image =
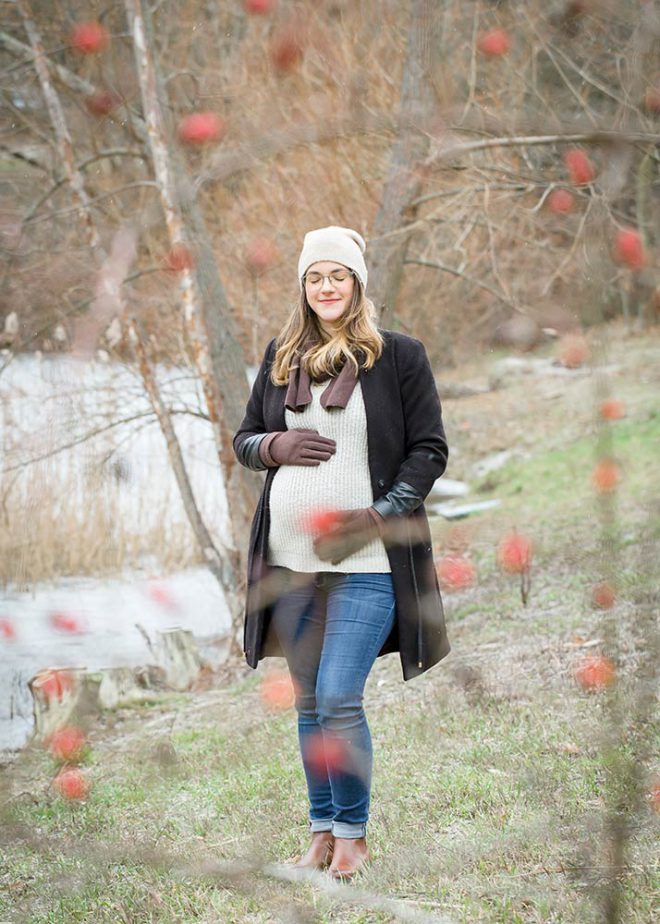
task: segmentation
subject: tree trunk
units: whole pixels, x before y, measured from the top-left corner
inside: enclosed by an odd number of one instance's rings
[[[18,0],[18,6],[30,43],[36,70],[52,124],[61,166],[79,207],[79,215],[91,249],[100,264],[94,310],[76,329],[76,340],[83,351],[92,349],[99,332],[122,307],[120,290],[129,266],[135,255],[134,233],[126,231],[115,236],[112,253],[108,255],[102,245],[89,203],[82,174],[76,167],[71,138],[59,98],[52,84],[40,36],[34,21],[28,0]],[[181,492],[186,512],[208,563],[227,595],[233,623],[232,639],[236,637],[242,612],[241,595],[243,566],[240,555],[233,551],[224,562],[217,553],[193,499],[179,443],[148,366],[146,356],[141,355],[140,367],[143,374],[143,380],[164,433],[170,458]],[[222,431],[221,460],[228,498],[232,496],[230,480],[232,466],[226,466],[226,458],[231,449],[227,425],[217,413],[218,403],[208,403],[216,434]],[[171,187],[160,185],[165,212],[177,219],[174,197],[170,198]],[[244,364],[235,360],[243,355],[238,344],[234,344],[233,366],[240,369],[244,406],[247,389]],[[210,362],[204,361],[208,355],[202,339],[198,352],[198,364],[208,371],[205,380],[209,379]],[[158,150],[159,158],[166,163],[167,151]],[[152,139],[152,127],[147,121],[147,138]],[[199,317],[199,312],[185,311],[186,316]],[[233,524],[235,515],[230,499],[230,515]],[[244,507],[241,513],[242,521],[247,520],[247,512]],[[186,291],[193,292],[193,279]],[[237,417],[236,428],[242,418]],[[193,302],[184,302],[184,307]]]
[[[231,592],[236,595],[241,587],[245,563],[246,537],[249,531],[250,516],[258,498],[258,479],[237,465],[231,445],[231,434],[241,423],[248,394],[243,355],[202,214],[194,195],[193,185],[165,118],[166,97],[159,69],[148,5],[141,0],[124,0],[134,44],[135,57],[148,139],[171,247],[186,246],[194,256],[194,265],[180,273],[183,304],[183,319],[189,338],[191,352],[200,376],[213,428],[227,494],[231,521],[234,577]],[[233,617],[237,621],[241,616],[232,606]]]
[[[33,60],[50,119],[52,124],[61,165],[71,188],[74,200],[80,207],[80,211],[86,234],[93,250],[99,249],[100,241],[92,216],[82,176],[75,166],[72,142],[61,104],[52,84],[40,35],[36,27],[28,0],[17,0],[16,4],[29,40],[33,55]]]
[[[165,438],[169,457],[186,513],[200,548],[208,565],[221,587],[225,588],[232,585],[231,564],[220,555],[203,520],[196,502],[179,441],[174,428],[171,417],[161,397],[153,370],[148,358],[146,346],[146,338],[140,322],[137,318],[130,317],[129,322],[133,331],[141,376],[160,424],[161,430]]]
[[[422,162],[428,155],[428,133],[433,125],[436,108],[436,96],[433,85],[433,68],[439,49],[437,4],[430,0],[411,0],[411,21],[401,86],[399,135],[391,151],[390,163],[369,249],[370,259],[370,295],[380,313],[382,326],[390,327],[392,323],[410,234],[400,229],[414,219],[414,210],[410,204],[419,194],[423,177]]]

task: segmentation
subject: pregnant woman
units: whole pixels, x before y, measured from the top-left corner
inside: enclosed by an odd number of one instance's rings
[[[362,702],[365,683],[377,656],[398,651],[405,681],[433,667],[449,650],[424,501],[435,480],[445,472],[448,454],[439,398],[425,348],[420,341],[401,333],[379,329],[373,304],[366,296],[365,240],[352,229],[333,226],[307,232],[298,264],[300,297],[279,335],[269,342],[233,445],[238,460],[249,469],[268,470],[250,534],[244,652],[251,667],[267,656],[285,656],[294,686],[300,750],[308,789],[311,845],[295,866],[327,870],[334,878],[349,879],[370,860],[366,839],[374,752]]]

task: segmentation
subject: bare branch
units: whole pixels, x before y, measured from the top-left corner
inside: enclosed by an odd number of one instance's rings
[[[34,65],[55,134],[58,153],[73,194],[74,199],[80,208],[85,230],[92,247],[98,246],[99,242],[98,234],[90,216],[88,197],[80,174],[74,166],[73,145],[60,101],[52,85],[41,38],[34,21],[28,0],[16,0],[16,4],[32,48]]]
[[[660,133],[637,131],[614,131],[597,129],[588,132],[542,135],[528,135],[488,138],[475,141],[450,144],[439,148],[427,158],[423,165],[426,168],[433,168],[444,164],[446,160],[454,159],[461,155],[483,150],[499,148],[552,145],[553,144],[606,144],[637,143],[660,144]]]
[[[45,172],[50,173],[50,169],[48,165],[38,159],[38,151],[35,145],[13,147],[6,144],[0,145],[1,150],[11,157],[37,168]]]
[[[5,362],[0,367],[0,376],[9,365],[10,365],[18,350],[24,349],[45,333],[50,327],[52,323],[48,322],[47,323],[33,331],[30,335],[13,344],[13,350]],[[69,308],[59,312],[59,317],[63,319],[68,319],[74,317],[80,312],[89,307],[92,303],[95,295],[91,295],[74,304]],[[163,272],[163,267],[159,265],[137,270],[127,276],[124,281],[126,283],[133,281],[145,275]]]
[[[117,149],[103,150],[84,160],[77,164],[77,169],[82,170],[90,165],[103,159],[117,157],[132,157],[148,161],[148,155],[143,151],[132,150],[127,148],[119,148]]]
[[[404,264],[418,265],[440,270],[461,278],[474,285],[487,291],[503,303],[514,310],[521,312],[522,310],[505,295],[488,284],[477,278],[469,275],[458,269],[449,266],[439,261],[431,261],[418,258],[405,258]]]
[[[88,441],[103,433],[118,427],[146,417],[156,417],[151,410],[132,415],[109,423],[91,430],[84,434],[58,446],[49,451],[6,467],[0,470],[0,474],[4,475],[17,470],[23,469],[55,456],[72,448]]]
[[[520,192],[529,192],[536,186],[546,186],[546,183],[536,183],[529,182],[525,183],[496,183],[473,186],[464,186],[449,190],[438,191],[425,194],[411,201],[411,207],[416,207],[428,201],[456,196],[467,192],[474,193],[483,191],[487,189],[500,190],[510,190]]]
[[[81,78],[73,72],[45,57],[45,65],[53,70],[60,82],[75,92],[86,95],[92,95],[97,89],[94,84]],[[4,31],[0,31],[0,47],[4,49],[15,56],[19,55],[26,57],[26,63],[35,63],[35,53],[30,46],[16,39]]]
[[[544,297],[550,292],[555,280],[561,276],[564,270],[573,258],[574,254],[581,239],[589,215],[591,210],[591,200],[580,219],[580,222],[574,238],[573,243],[556,268],[546,281],[540,294]]]
[[[232,150],[224,151],[215,157],[208,168],[197,177],[195,184],[196,192],[208,182],[217,181],[222,182],[243,172],[251,170],[264,161],[300,146],[325,143],[336,139],[358,135],[419,129],[419,120],[411,117],[404,112],[398,118],[390,113],[364,109],[358,113],[315,121],[299,123],[288,129],[266,133],[262,132],[249,138],[242,144]]]
[[[91,96],[98,92],[98,86],[91,82],[82,78],[67,68],[51,60],[44,51],[42,62],[44,67],[51,70],[61,84],[73,92],[86,97]],[[25,56],[30,63],[34,63],[35,54],[30,46],[19,41],[4,31],[0,31],[0,47],[12,54]],[[131,111],[132,119],[132,125],[140,141],[146,141],[146,136],[144,128],[144,121],[140,115]],[[114,114],[110,113],[109,118],[114,119]]]
[[[543,46],[547,50],[551,49],[553,53],[562,59],[566,65],[573,69],[580,77],[584,82],[589,84],[600,92],[608,96],[613,100],[623,106],[627,105],[624,99],[612,91],[612,89],[588,73],[567,55],[559,46],[554,43],[543,40],[539,32],[524,6],[521,6],[521,11],[525,17],[528,23]]]
[[[168,455],[187,517],[205,560],[221,587],[231,587],[234,579],[230,553],[225,548],[224,557],[220,555],[206,526],[197,505],[179,441],[169,413],[162,399],[156,379],[146,351],[146,336],[141,324],[135,317],[130,317],[130,324],[135,336],[136,350],[142,379],[157,417],[166,442]]]
[[[145,180],[132,182],[100,194],[92,198],[87,198],[87,206],[93,206],[104,200],[112,197],[126,191],[137,188],[146,188],[159,189],[158,182],[151,180]],[[80,211],[80,206],[68,206],[45,215],[36,215],[26,219],[24,223],[36,224],[60,216]]]

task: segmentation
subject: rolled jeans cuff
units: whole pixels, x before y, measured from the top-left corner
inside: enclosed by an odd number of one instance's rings
[[[311,832],[328,831],[332,830],[333,823],[332,819],[314,819],[309,822]]]
[[[362,838],[366,837],[366,823],[349,823],[333,821],[332,826],[332,832],[335,837],[344,838]]]

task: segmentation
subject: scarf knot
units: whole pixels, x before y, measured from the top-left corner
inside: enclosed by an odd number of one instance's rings
[[[346,408],[358,379],[354,366],[351,362],[346,361],[338,375],[330,377],[330,381],[322,393],[320,400],[321,406],[325,409],[332,407]],[[302,412],[312,401],[311,380],[309,374],[303,366],[301,355],[297,354],[296,359],[290,369],[288,386],[285,401],[285,407],[289,410],[295,412]],[[305,351],[313,344],[309,342],[304,347]]]

